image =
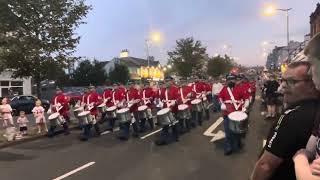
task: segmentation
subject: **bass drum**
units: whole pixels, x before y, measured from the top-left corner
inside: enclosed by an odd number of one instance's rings
[[[178,118],[181,119],[189,119],[191,118],[191,114],[189,108],[189,106],[185,104],[182,104],[178,106]]]
[[[229,127],[232,132],[238,134],[243,134],[247,132],[248,128],[248,115],[244,112],[240,111],[236,111],[229,114],[228,117],[230,121],[229,122]]]
[[[192,110],[198,112],[202,112],[202,107],[201,100],[199,99],[195,99],[191,101],[192,106]]]
[[[112,106],[106,109],[106,117],[109,119],[115,119],[117,116],[116,112],[117,108],[116,106]]]
[[[177,122],[172,113],[170,109],[171,108],[164,108],[157,112],[157,120],[160,125],[167,126],[165,125],[175,124]]]
[[[60,114],[57,112],[52,114],[48,117],[48,119],[51,127],[52,126],[60,126],[61,124],[59,118],[60,118]]]
[[[117,118],[119,119],[120,123],[123,123],[130,122],[132,118],[131,115],[130,110],[129,112],[129,108],[123,108],[121,109],[116,111]]]
[[[147,108],[149,108],[145,105],[141,105],[143,106],[139,106],[138,109],[138,113],[139,119],[147,119],[148,117]]]
[[[91,117],[90,111],[85,111],[83,112],[82,112],[78,114],[79,124],[82,125],[86,125],[90,124],[93,120],[92,115]]]

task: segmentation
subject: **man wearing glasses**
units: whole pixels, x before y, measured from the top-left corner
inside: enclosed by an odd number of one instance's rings
[[[317,106],[319,98],[318,93],[312,81],[312,78],[308,72],[312,65],[308,62],[294,62],[289,65],[287,70],[282,77],[282,85],[284,96],[284,102],[288,105],[284,113],[280,117],[271,130],[262,154],[256,164],[251,177],[253,180],[268,179],[296,179],[294,168],[293,157],[298,150],[305,147],[311,134],[317,110]]]

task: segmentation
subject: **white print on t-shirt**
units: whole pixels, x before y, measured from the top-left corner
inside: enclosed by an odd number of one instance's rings
[[[268,147],[271,148],[273,140],[276,138],[277,134],[277,132],[274,132],[274,134],[269,142]]]

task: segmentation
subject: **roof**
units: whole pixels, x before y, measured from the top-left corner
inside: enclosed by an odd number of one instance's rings
[[[128,66],[148,66],[148,60],[139,58],[131,57],[126,57],[122,58],[118,58],[121,62],[122,63],[126,64]],[[151,60],[149,62],[151,67],[152,66],[157,66],[159,65],[159,61],[155,61]]]

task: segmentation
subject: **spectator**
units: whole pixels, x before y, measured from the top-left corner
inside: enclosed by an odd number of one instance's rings
[[[275,125],[271,130],[262,154],[256,164],[252,176],[253,180],[267,179],[282,180],[287,180],[296,179],[294,168],[293,157],[298,150],[305,147],[311,134],[314,123],[315,115],[317,111],[318,97],[319,99],[318,93],[308,73],[311,65],[307,62],[294,62],[289,65],[287,70],[283,75],[282,80],[282,84],[284,95],[284,101],[288,106]]]
[[[27,123],[29,122],[26,116],[24,111],[20,111],[19,116],[17,119],[17,123],[19,126],[21,135],[27,135],[27,129],[28,131],[27,127]]]
[[[213,100],[214,112],[220,112],[220,105],[218,97],[223,87],[223,86],[220,82],[219,80],[215,79],[214,78],[214,82],[212,86],[212,92]]]
[[[320,153],[320,104],[318,104],[318,109],[315,121],[315,125],[313,131],[312,129],[312,134],[307,144],[306,149],[303,149],[297,152],[293,159],[295,163],[296,176],[298,180],[307,180],[320,179],[319,174],[320,176],[320,157],[319,159]],[[312,63],[311,73],[312,75],[312,79],[318,91],[320,91],[320,48],[319,50],[320,42],[320,33],[313,38],[307,46],[304,53],[308,56],[308,60]],[[310,166],[309,162],[312,162]]]
[[[279,85],[279,84],[275,79],[275,75],[270,75],[270,79],[266,82],[265,89],[266,101],[267,109],[267,113],[266,117],[275,117],[276,113],[276,109],[277,97],[277,92]]]
[[[46,124],[46,120],[44,114],[45,110],[41,105],[41,101],[39,100],[36,101],[36,106],[34,107],[32,111],[34,115],[38,129],[38,132],[40,135],[42,127],[44,127],[45,131],[48,132],[47,126]]]

